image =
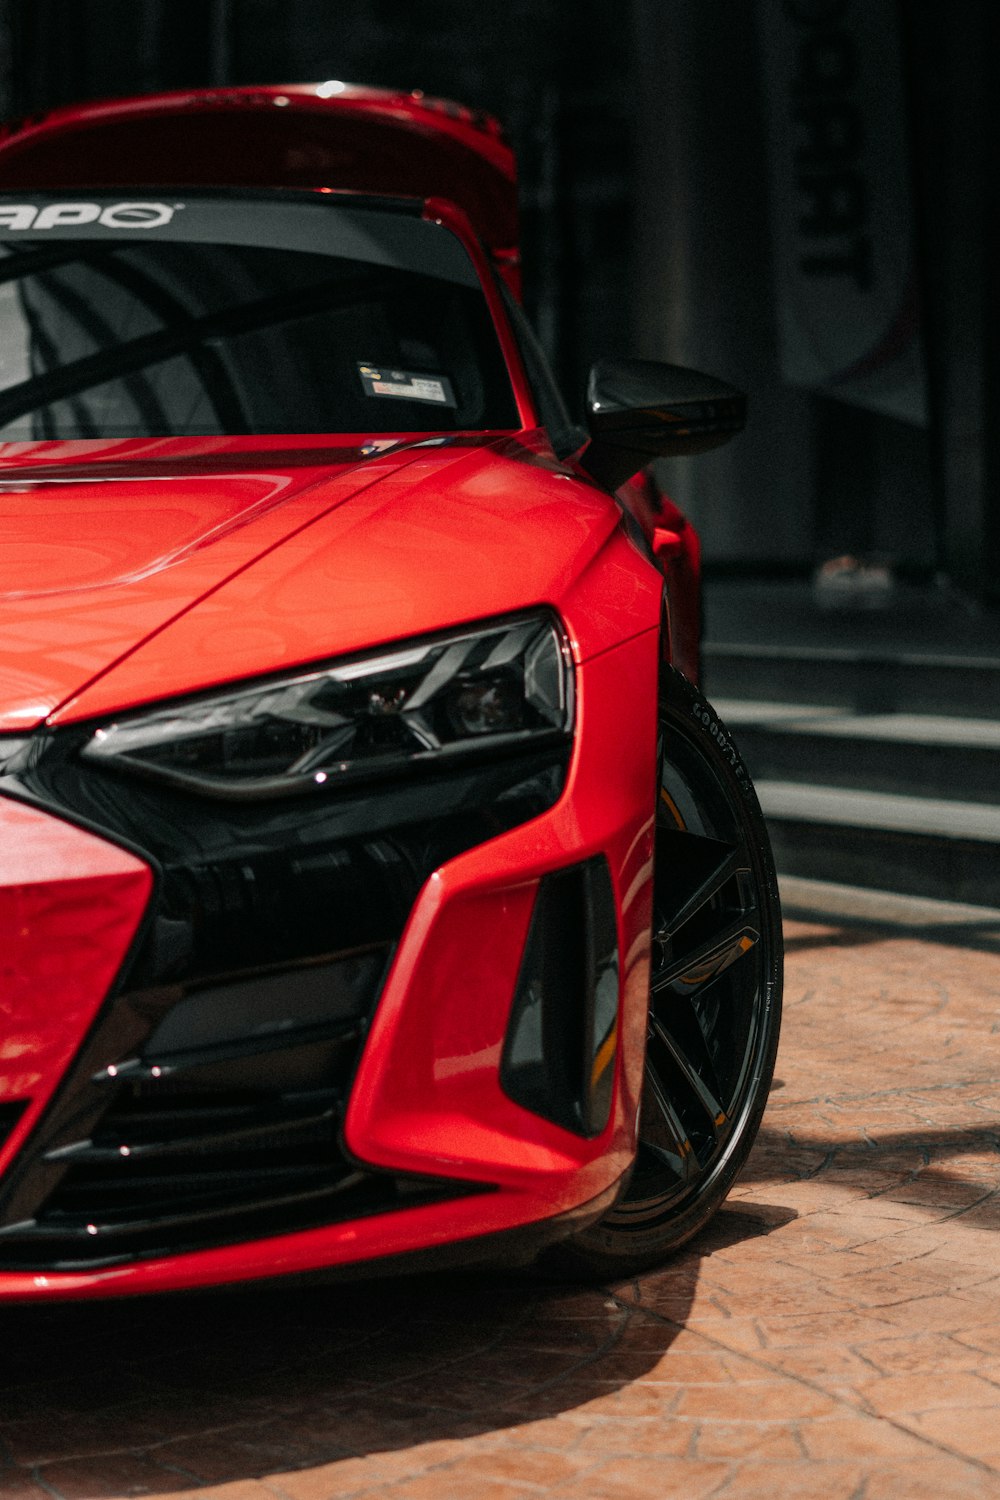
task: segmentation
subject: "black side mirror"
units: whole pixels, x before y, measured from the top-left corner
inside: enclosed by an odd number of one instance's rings
[[[746,418],[746,397],[742,392],[715,378],[679,366],[644,360],[607,360],[593,365],[587,389],[587,413],[591,442],[582,459],[583,466],[600,484],[613,491],[654,458],[698,454],[720,446],[743,429]]]

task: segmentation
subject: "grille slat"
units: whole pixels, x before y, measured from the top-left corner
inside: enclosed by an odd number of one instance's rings
[[[296,1160],[285,1152],[284,1159],[272,1160],[218,1153],[207,1162],[178,1155],[150,1162],[135,1163],[127,1159],[71,1170],[63,1180],[60,1189],[60,1203],[65,1204],[69,1198],[82,1196],[95,1205],[112,1200],[127,1204],[130,1200],[155,1190],[166,1200],[192,1190],[225,1198],[232,1196],[251,1200],[286,1181],[295,1181],[304,1174],[321,1173],[329,1180],[333,1176],[331,1151],[321,1153],[314,1150]]]
[[[194,1108],[189,1118],[183,1110],[141,1113],[133,1111],[116,1120],[121,1137],[118,1141],[100,1139],[74,1142],[46,1153],[45,1161],[64,1161],[75,1167],[94,1164],[215,1154],[239,1147],[246,1149],[303,1146],[315,1142],[329,1142],[338,1113],[339,1096],[331,1091],[325,1107],[283,1117],[271,1108],[262,1113],[249,1105],[242,1110],[210,1111]],[[169,1138],[154,1134],[158,1125],[171,1131]]]
[[[150,1213],[145,1217],[115,1220],[97,1215],[81,1216],[61,1209],[49,1210],[44,1218],[0,1228],[0,1241],[9,1236],[37,1244],[48,1242],[55,1246],[64,1243],[69,1250],[74,1240],[88,1246],[101,1238],[100,1252],[106,1253],[110,1240],[196,1227],[204,1221],[204,1211],[200,1206],[178,1211],[176,1201],[171,1212]],[[267,1206],[273,1210],[319,1198],[328,1199],[365,1182],[366,1174],[355,1171],[336,1183],[312,1184],[271,1199]],[[227,1216],[247,1218],[248,1210],[245,1201],[234,1201],[214,1207],[213,1216],[217,1219]]]
[[[92,1081],[102,1086],[118,1086],[123,1083],[158,1081],[168,1079],[179,1081],[210,1068],[242,1060],[250,1061],[265,1056],[273,1060],[276,1054],[314,1047],[318,1043],[357,1044],[364,1030],[359,1022],[301,1028],[282,1032],[271,1032],[222,1044],[164,1054],[160,1056],[131,1058],[102,1070]]]
[[[216,1215],[230,1212],[234,1207],[243,1212],[254,1198],[270,1206],[304,1191],[332,1191],[341,1185],[330,1181],[330,1174],[311,1165],[294,1170],[255,1170],[248,1181],[235,1185],[230,1174],[223,1172],[200,1174],[177,1172],[165,1178],[141,1176],[128,1183],[124,1191],[121,1182],[93,1177],[62,1190],[57,1214],[69,1220],[79,1215],[89,1222],[126,1227],[149,1215],[164,1225],[189,1217],[188,1211]]]

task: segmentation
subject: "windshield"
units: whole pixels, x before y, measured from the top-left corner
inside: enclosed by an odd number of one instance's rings
[[[507,429],[519,426],[506,366],[478,277],[462,245],[448,230],[406,210],[362,208],[313,194],[184,196],[184,201],[122,203],[98,193],[77,198],[0,199],[0,441],[341,432],[364,433]]]

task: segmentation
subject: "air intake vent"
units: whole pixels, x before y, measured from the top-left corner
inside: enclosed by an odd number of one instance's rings
[[[607,861],[600,856],[547,875],[540,882],[525,948],[501,1064],[501,1083],[508,1096],[525,1108],[577,1134],[593,1139],[606,1127],[610,1115],[617,1051],[617,1025],[619,994],[619,959],[614,895]]]

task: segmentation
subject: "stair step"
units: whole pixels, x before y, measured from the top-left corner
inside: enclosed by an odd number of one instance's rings
[[[852,886],[787,875],[779,880],[782,909],[786,918],[825,922],[848,921],[895,927],[914,934],[955,941],[973,937],[978,946],[1000,950],[1000,909],[901,894],[876,888]]]
[[[940,746],[972,746],[1000,750],[1000,720],[911,713],[856,713],[836,706],[721,698],[714,696],[712,702],[729,727],[752,726],[794,732],[799,729],[828,736]]]
[[[756,781],[783,877],[1000,908],[1000,612],[980,611],[946,590],[898,582],[880,610],[819,609],[813,588],[804,580],[714,579],[706,583],[705,689],[732,730]]]
[[[940,839],[974,840],[992,846],[1000,844],[1000,809],[978,803],[897,795],[764,779],[755,783],[762,808],[768,817],[795,820],[805,819],[855,830],[882,830]]]
[[[885,714],[903,712],[934,716],[954,714],[971,719],[993,719],[1000,709],[1000,656],[920,652],[904,652],[892,655],[850,647],[788,646],[715,641],[703,647],[705,691],[712,700],[736,698],[806,704]]]
[[[980,905],[1000,906],[1000,808],[975,802],[896,795],[764,778],[756,786],[769,828],[778,868],[784,876],[795,876]]]
[[[713,703],[735,736],[753,777],[931,797],[946,800],[1000,804],[1000,721],[915,713],[859,714],[833,706],[716,698]]]

